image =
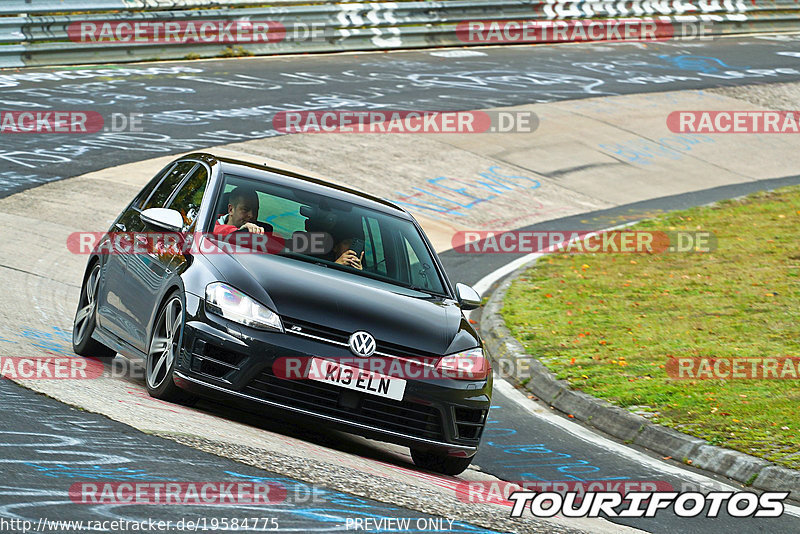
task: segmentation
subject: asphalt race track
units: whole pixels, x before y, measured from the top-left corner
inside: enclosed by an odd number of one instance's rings
[[[257,530],[275,530],[274,518],[281,531],[325,532],[343,525],[342,517],[381,518],[408,518],[413,526],[417,520],[436,519],[407,509],[322,488],[205,453],[162,438],[147,435],[104,417],[79,411],[31,392],[8,381],[0,381],[0,392],[7,408],[19,416],[12,421],[5,417],[0,424],[3,457],[0,461],[0,516],[32,518],[34,523],[67,518],[76,521],[105,521],[109,520],[195,522],[223,517],[249,518],[257,524]],[[110,481],[216,481],[270,484],[287,492],[286,501],[268,504],[238,505],[187,505],[155,506],[112,504],[82,506],[65,497],[65,493],[77,480],[99,484]],[[457,521],[450,526],[452,532],[493,532],[487,529]],[[117,466],[130,463],[137,465],[135,469]]]
[[[469,110],[623,94],[680,90],[758,83],[786,82],[800,80],[800,41],[788,36],[724,39],[707,42],[620,43],[616,44],[489,48],[448,51],[426,51],[176,62],[56,69],[0,70],[0,106],[12,109],[63,111],[93,109],[103,114],[111,128],[110,113],[143,113],[142,134],[103,132],[84,140],[61,134],[5,136],[0,151],[0,196],[37,184],[129,162],[245,140],[278,135],[271,123],[274,112],[297,109],[386,109]],[[449,52],[468,53],[467,57],[441,57]]]
[[[142,113],[143,133],[105,132],[90,136],[40,135],[2,135],[0,147],[0,198],[42,184],[126,163],[241,141],[276,136],[270,120],[276,111],[296,109],[408,109],[453,110],[480,109],[617,95],[750,84],[800,81],[800,36],[723,39],[710,42],[479,48],[460,51],[427,51],[176,62],[0,72],[0,109],[97,110],[107,117],[114,113]],[[73,480],[132,480],[141,479],[255,481],[280,484],[293,496],[285,505],[257,510],[280,521],[281,530],[317,531],[342,530],[341,516],[427,518],[433,517],[389,503],[392,497],[378,495],[372,500],[322,488],[148,435],[99,415],[80,411],[0,380],[0,397],[15,416],[0,419],[0,515],[55,518],[63,506],[76,507],[62,496]],[[613,480],[666,482],[677,490],[727,488],[735,484],[593,434],[523,397],[506,383],[496,386],[489,424],[474,464],[484,473],[509,481]],[[800,174],[707,189],[537,223],[526,230],[595,230],[608,227],[611,219],[636,220],[654,212],[684,208],[800,182]],[[800,516],[796,507],[779,519],[682,519],[665,512],[652,519],[613,520],[649,532],[716,533],[741,532],[787,533],[800,531]],[[522,255],[461,255],[449,250],[441,254],[451,280],[474,284]],[[83,506],[73,519],[157,517],[156,507]],[[230,509],[163,509],[163,519],[230,516]],[[344,437],[330,446],[389,462],[379,444],[369,448]],[[247,421],[247,416],[238,415],[212,403],[200,403],[198,409]],[[468,522],[456,522],[449,532],[492,532]],[[302,428],[295,435],[320,443],[326,439]],[[114,468],[120,457],[139,466],[135,470]],[[310,497],[315,491],[323,497],[324,509]]]

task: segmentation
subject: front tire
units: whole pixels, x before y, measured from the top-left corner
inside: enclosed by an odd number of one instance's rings
[[[116,354],[114,350],[107,347],[91,337],[96,325],[97,300],[99,291],[100,275],[101,268],[99,262],[94,264],[82,287],[77,311],[73,323],[72,346],[75,353],[82,356],[106,359],[114,358]]]
[[[152,330],[145,367],[145,385],[150,396],[164,401],[185,404],[191,403],[197,398],[174,384],[173,377],[177,356],[181,347],[183,319],[183,305],[178,292],[173,292],[166,300],[159,312],[154,326]]]
[[[415,449],[411,448],[411,456],[416,466],[423,469],[446,475],[454,476],[463,472],[472,463],[472,457],[467,458],[450,456],[445,453],[427,450]]]

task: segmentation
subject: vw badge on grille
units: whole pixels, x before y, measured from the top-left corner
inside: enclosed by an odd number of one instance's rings
[[[365,357],[370,357],[375,352],[376,344],[374,337],[366,331],[357,331],[352,334],[349,339],[349,346],[351,350],[356,356]]]

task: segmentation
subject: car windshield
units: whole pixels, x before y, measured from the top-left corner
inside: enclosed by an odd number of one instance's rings
[[[279,254],[295,260],[314,263],[435,295],[446,296],[443,283],[430,253],[417,228],[411,221],[310,191],[226,173],[222,190],[215,204],[215,213],[212,233],[217,234],[243,227],[252,229],[247,223],[261,227],[266,233],[285,239],[285,246]],[[355,256],[359,262],[352,261]]]

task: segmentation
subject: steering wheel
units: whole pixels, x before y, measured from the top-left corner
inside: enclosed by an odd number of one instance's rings
[[[252,224],[255,224],[264,230],[265,233],[273,233],[273,227],[271,224],[257,221],[256,221]],[[248,230],[239,228],[241,229],[238,229],[233,233],[238,232],[248,232]]]

